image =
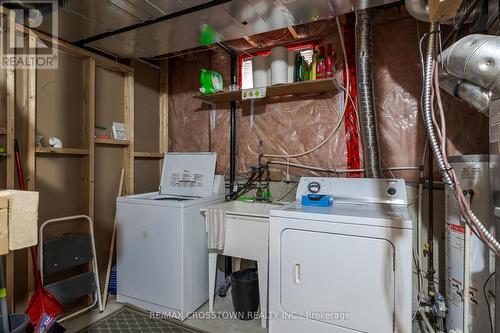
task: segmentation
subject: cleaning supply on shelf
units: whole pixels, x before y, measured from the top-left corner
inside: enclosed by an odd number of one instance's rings
[[[200,72],[200,91],[202,95],[212,94],[223,91],[223,79],[220,73],[211,70],[203,69]]]
[[[295,58],[295,77],[294,81],[296,82],[300,82],[304,80],[303,77],[303,63],[302,59],[304,58],[302,56],[298,51]]]
[[[311,69],[310,65],[304,57],[302,57],[302,63],[303,77],[303,81],[309,81],[310,79],[310,75]]]
[[[281,47],[275,47],[271,49],[271,85],[278,84],[282,84],[287,83],[288,79],[288,48],[279,46]]]
[[[320,47],[320,49],[317,61],[316,68],[316,79],[324,79],[325,77],[326,70],[325,61],[325,51],[324,47]]]
[[[253,81],[253,88],[257,88],[266,87],[269,85],[268,76],[269,76],[268,69],[268,56],[259,55],[252,58]]]
[[[330,42],[327,47],[327,54],[325,60],[325,77],[328,78],[333,78],[334,73],[333,52],[333,46]]]
[[[294,51],[290,51],[289,49],[288,54],[288,75],[287,82],[289,83],[293,83],[295,79],[295,62],[296,52]]]
[[[316,80],[316,70],[318,53],[316,47],[313,51],[312,60],[310,68],[310,80]]]
[[[325,65],[325,60],[324,56],[320,55],[318,58],[318,60],[316,66],[316,78],[317,80],[326,78],[325,77],[326,70]]]

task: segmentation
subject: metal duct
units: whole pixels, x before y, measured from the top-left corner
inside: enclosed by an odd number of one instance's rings
[[[405,0],[405,5],[410,15],[418,20],[426,22],[429,22],[429,10],[428,1],[426,0]]]
[[[364,146],[364,153],[365,175],[370,178],[382,178],[383,176],[380,164],[380,159],[379,146],[377,132],[377,122],[374,101],[373,75],[372,64],[372,14],[370,9],[365,9],[357,12],[356,35],[357,71],[357,80],[358,102],[360,113],[362,138]]]
[[[495,36],[474,34],[464,37],[442,52],[439,59],[448,73],[457,78],[466,80],[494,93],[496,96],[500,96],[500,36]]]
[[[440,87],[449,94],[465,101],[471,105],[484,115],[489,115],[489,109],[492,96],[490,91],[476,85],[465,80],[455,78],[446,73],[440,74],[439,81]]]

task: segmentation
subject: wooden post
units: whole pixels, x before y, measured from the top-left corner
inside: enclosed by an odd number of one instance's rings
[[[6,91],[6,150],[7,154],[6,169],[6,187],[9,189],[14,189],[15,183],[15,163],[14,150],[15,110],[15,69],[9,67],[6,71],[6,85],[5,83]],[[15,271],[14,266],[14,252],[9,252],[6,257],[6,279],[7,299],[10,311],[13,313],[15,309],[14,292]],[[8,15],[7,30],[6,32],[11,44],[13,42],[11,36],[15,36],[15,12],[10,11],[5,15]]]
[[[26,168],[27,190],[32,191],[36,191],[36,186],[35,182],[36,178],[35,140],[36,130],[36,65],[34,65],[27,70],[28,73],[27,78],[27,104],[28,108],[27,113],[28,119],[27,140],[26,144],[27,150],[26,158],[27,158]],[[30,292],[34,290],[33,268],[29,255],[28,256],[27,264],[28,284],[28,291]],[[36,54],[36,38],[34,35],[28,34],[28,44],[30,52]]]
[[[162,60],[160,66],[160,77],[159,114],[159,141],[160,139],[159,145],[160,153],[168,153],[168,135],[169,118],[168,120],[169,112],[169,106],[168,102],[169,96],[169,64],[168,60]],[[160,165],[160,178],[161,174],[163,165],[163,159],[159,161]]]
[[[129,72],[124,74],[124,122],[130,144],[129,144],[124,151],[124,169],[125,173],[124,186],[124,195],[130,195],[134,193],[134,74]]]
[[[87,182],[86,193],[84,199],[84,205],[87,210],[89,218],[94,219],[94,190],[95,168],[95,87],[95,59],[91,57],[84,59],[83,72],[83,92],[84,132],[84,143],[88,151],[88,155],[86,156],[85,175]]]

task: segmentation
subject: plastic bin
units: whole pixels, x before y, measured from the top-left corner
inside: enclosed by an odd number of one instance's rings
[[[245,320],[250,320],[258,317],[259,299],[259,294],[258,275],[256,269],[241,270],[243,271],[234,272],[231,276],[231,293],[234,311],[235,311],[238,319]]]
[[[10,327],[10,333],[24,333],[26,330],[27,326],[29,322],[29,318],[27,315],[23,314],[11,314],[13,315],[9,315]],[[5,333],[2,328],[0,324],[0,333]]]

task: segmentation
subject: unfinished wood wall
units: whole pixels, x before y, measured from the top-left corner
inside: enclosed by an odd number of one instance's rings
[[[160,69],[140,62],[133,62],[128,66],[107,59],[56,39],[54,43],[59,61],[57,70],[39,69],[17,69],[11,72],[4,70],[0,71],[0,146],[7,146],[8,158],[0,158],[0,188],[19,188],[18,181],[14,183],[13,160],[13,137],[18,138],[27,188],[40,192],[39,224],[49,219],[73,215],[86,214],[94,219],[97,254],[102,285],[105,274],[115,211],[115,205],[121,170],[125,168],[124,195],[157,190],[166,139],[161,133],[169,133],[163,128],[166,109],[160,107],[161,94],[160,83],[169,81],[160,79]],[[31,265],[26,250],[16,251],[12,264],[15,269],[15,275],[9,283],[15,282],[13,295],[22,307],[32,286]],[[95,125],[108,127],[106,134],[111,136],[111,126],[113,121],[125,123],[128,140],[119,142],[111,139],[95,139]],[[49,36],[17,26],[18,33],[34,46],[36,42],[51,40]],[[62,139],[63,149],[48,147],[48,139],[53,136]],[[8,89],[7,76],[15,73],[16,79],[10,90],[15,93],[15,98],[7,98]],[[9,131],[8,116],[15,117],[16,131],[3,137],[2,130]],[[42,147],[35,147],[35,135],[43,136]],[[81,233],[81,228],[73,224],[69,230]],[[10,102],[12,111],[8,112]]]

